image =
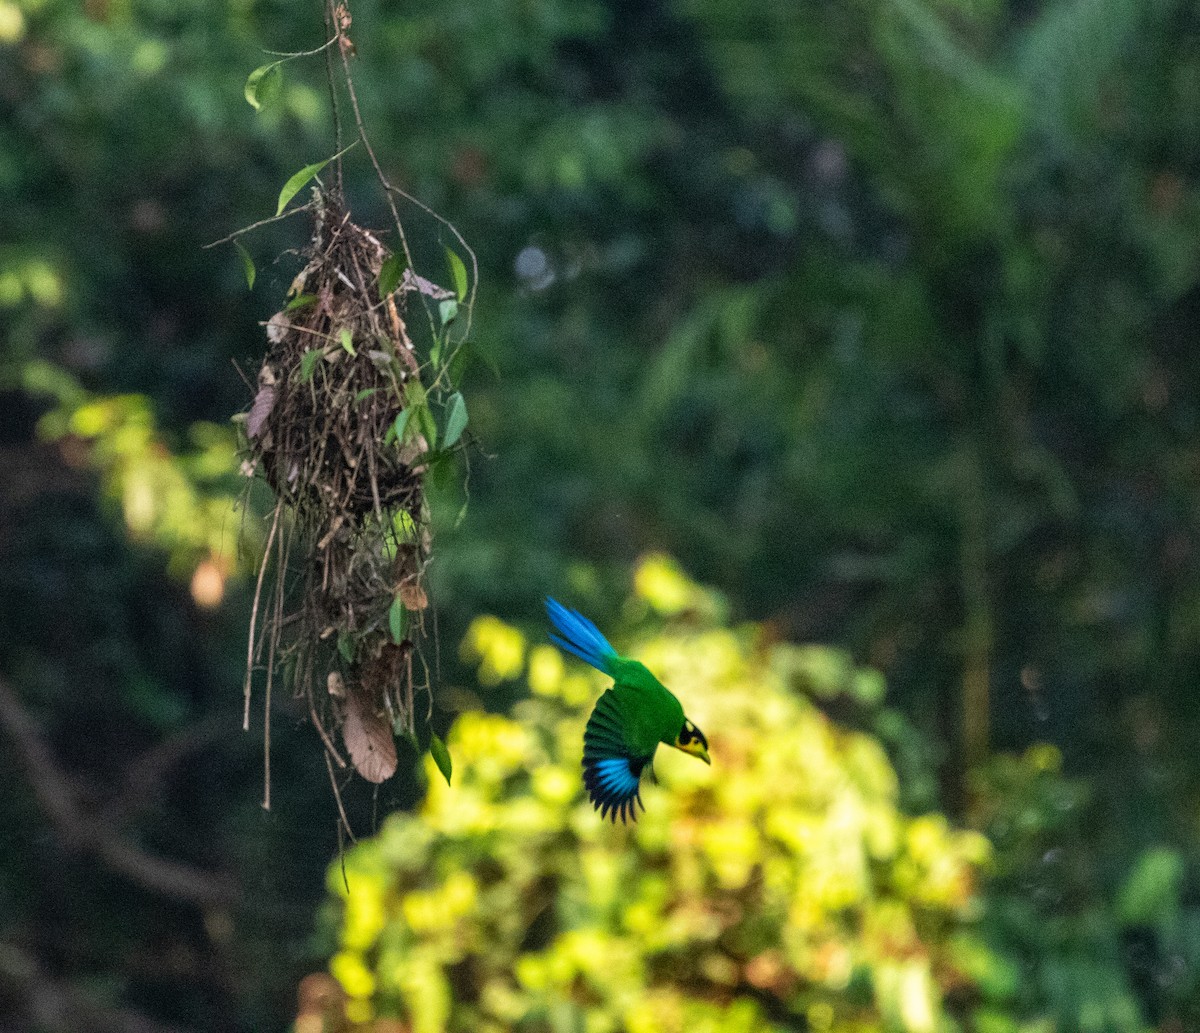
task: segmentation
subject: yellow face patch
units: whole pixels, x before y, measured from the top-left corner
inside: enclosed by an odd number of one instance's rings
[[[674,745],[677,749],[697,757],[707,763],[711,764],[706,736],[689,720],[685,719]]]

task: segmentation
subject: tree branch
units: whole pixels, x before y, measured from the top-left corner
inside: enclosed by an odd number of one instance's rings
[[[8,985],[23,997],[34,1028],[52,1033],[72,1033],[80,1029],[94,1030],[98,1033],[178,1033],[178,1027],[164,1025],[137,1012],[107,1005],[74,987],[53,978],[42,970],[37,960],[27,952],[12,944],[0,943],[0,986]]]
[[[64,849],[93,854],[138,885],[163,897],[200,906],[230,904],[237,899],[238,891],[231,881],[208,873],[189,865],[150,854],[122,838],[110,822],[98,820],[85,812],[69,779],[58,764],[36,725],[6,681],[0,678],[0,724],[9,735],[27,772],[30,785],[40,807],[56,830]]]
[[[190,724],[152,746],[128,766],[124,774],[124,787],[120,793],[107,800],[94,817],[98,823],[117,828],[130,821],[154,802],[171,770],[218,739],[224,729],[224,723],[214,715]]]

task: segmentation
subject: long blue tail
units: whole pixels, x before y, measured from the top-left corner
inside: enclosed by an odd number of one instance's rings
[[[549,596],[546,601],[547,612],[554,627],[562,636],[551,634],[552,641],[602,672],[611,675],[611,661],[619,655],[613,647],[591,621],[576,611],[570,610]]]

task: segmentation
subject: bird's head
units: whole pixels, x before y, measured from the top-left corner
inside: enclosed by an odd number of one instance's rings
[[[686,717],[673,745],[679,750],[697,757],[707,764],[711,764],[706,736]]]

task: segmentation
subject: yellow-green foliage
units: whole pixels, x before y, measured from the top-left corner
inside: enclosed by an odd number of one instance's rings
[[[957,1028],[944,1003],[950,989],[974,1007],[978,974],[997,962],[968,931],[977,911],[975,887],[990,846],[979,834],[955,830],[938,814],[909,818],[897,808],[897,775],[876,738],[833,724],[807,695],[879,680],[834,651],[765,644],[760,628],[715,626],[720,605],[708,605],[665,561],[655,559],[638,576],[630,616],[687,611],[693,620],[635,639],[630,650],[675,689],[712,744],[712,768],[664,747],[655,763],[659,784],[642,789],[647,812],[629,829],[600,820],[581,793],[581,736],[588,711],[605,684],[601,676],[492,618],[480,619],[467,640],[485,683],[524,672],[532,694],[510,717],[463,713],[449,735],[455,782],[449,788],[430,766],[428,796],[420,813],[391,815],[374,838],[355,847],[329,875],[330,888],[343,902],[339,949],[331,968],[351,998],[351,1018],[399,1015],[418,1033],[528,1031],[692,1033],[772,1030],[805,1022],[815,1031],[931,1031]]]
[[[51,398],[58,403],[41,418],[38,432],[45,438],[62,442],[73,440],[86,447],[71,452],[100,474],[105,494],[119,505],[124,524],[133,540],[154,544],[168,553],[171,571],[179,576],[189,576],[205,561],[216,564],[221,582],[233,570],[240,534],[252,540],[259,537],[254,520],[242,521],[234,506],[244,490],[235,474],[237,467],[237,437],[232,427],[205,423],[193,423],[180,452],[171,451],[159,427],[150,400],[141,395],[89,396],[73,377],[37,359],[21,368],[21,386],[31,394]]]

